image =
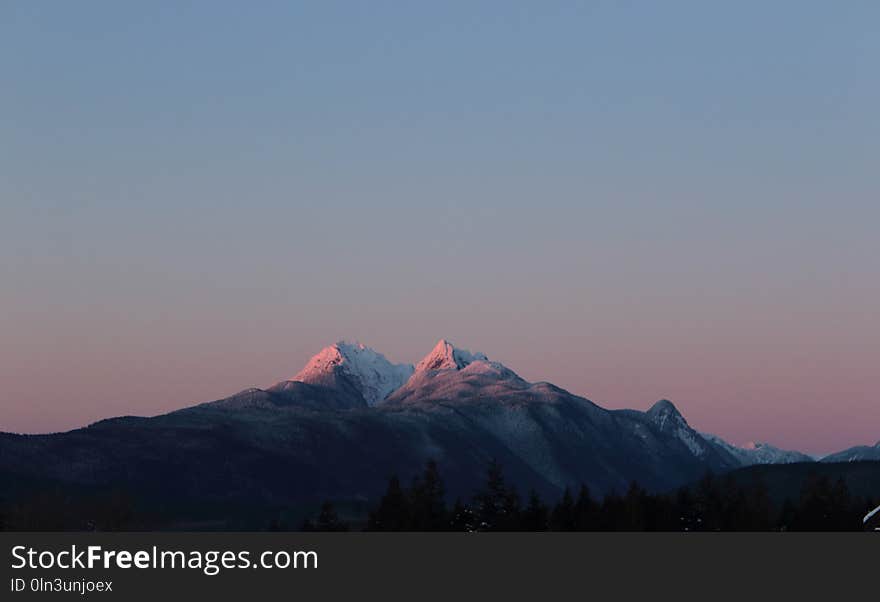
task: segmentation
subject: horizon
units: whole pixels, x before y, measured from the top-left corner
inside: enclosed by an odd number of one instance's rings
[[[303,369],[314,359],[322,354],[326,350],[345,345],[373,351],[396,366],[405,365],[414,369],[420,361],[428,357],[440,343],[446,343],[456,350],[465,352],[477,356],[473,361],[485,360],[491,362],[498,361],[491,357],[487,357],[480,351],[456,345],[445,337],[439,339],[427,354],[413,361],[396,361],[392,358],[387,357],[382,351],[360,341],[342,338],[333,343],[324,346],[301,365]],[[803,449],[787,448],[777,445],[772,441],[766,440],[752,439],[745,441],[730,440],[720,433],[703,429],[688,421],[691,427],[702,434],[722,437],[725,441],[743,449],[756,445],[769,445],[791,451],[799,451],[818,460],[825,456],[856,446],[871,446],[871,443],[855,443],[848,446],[819,453]],[[629,409],[646,412],[657,403],[669,401],[687,420],[687,416],[673,399],[662,397],[658,398],[644,407],[607,407],[598,401],[587,396],[574,391],[568,391],[609,410]],[[245,387],[219,397],[205,400],[174,408],[144,417],[155,417],[203,403],[209,403],[249,389]],[[12,434],[51,434],[84,428],[102,420],[117,418],[123,416],[105,416],[87,424],[78,425],[69,429],[44,432],[21,432]],[[253,386],[256,388],[265,390],[276,384],[287,381],[295,381],[298,374],[285,378],[280,378],[267,385]],[[529,383],[550,382],[542,379],[533,380],[526,379]],[[502,363],[506,367],[519,375],[517,370]]]
[[[529,381],[546,380],[609,409],[646,409],[658,399],[671,399],[692,426],[735,443],[758,441],[817,455],[880,440],[876,374],[880,348],[880,207],[876,174],[880,147],[880,79],[875,77],[880,3],[756,2],[716,5],[682,0],[650,6],[600,1],[585,5],[482,2],[431,6],[266,3],[253,7],[227,1],[129,6],[99,1],[52,7],[13,1],[0,8],[0,68],[3,73],[0,204],[0,431],[32,433],[69,430],[115,415],[156,415],[292,376],[321,348],[342,335],[362,341],[392,359],[421,357],[440,335],[501,362]]]

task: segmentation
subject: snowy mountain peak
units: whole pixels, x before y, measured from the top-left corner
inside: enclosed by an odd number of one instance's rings
[[[697,457],[702,457],[709,451],[706,442],[697,432],[692,429],[673,403],[665,398],[655,403],[647,412],[647,415],[660,431],[672,435],[678,439]]]
[[[413,366],[409,364],[393,364],[380,353],[359,343],[349,343],[341,341],[333,345],[327,347],[311,358],[305,367],[291,380],[313,384],[326,384],[328,380],[340,376],[347,378],[360,393],[368,405],[374,405],[405,383],[413,372]]]
[[[701,433],[704,439],[727,451],[744,466],[759,464],[784,464],[800,462],[809,462],[814,460],[809,456],[797,451],[781,449],[770,444],[762,442],[749,442],[740,446],[734,445],[715,435],[705,433]]]
[[[474,353],[464,349],[457,348],[443,338],[435,346],[432,351],[419,362],[416,366],[415,371],[419,373],[423,372],[449,369],[454,370],[459,370],[476,361],[486,361],[489,359],[483,354],[478,352]]]
[[[685,420],[674,404],[670,401],[666,399],[662,399],[654,404],[648,411],[648,414],[662,429],[665,424],[671,420],[676,423],[683,422],[687,424]]]

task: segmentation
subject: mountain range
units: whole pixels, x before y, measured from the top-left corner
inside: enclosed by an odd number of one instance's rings
[[[598,494],[623,490],[634,480],[650,490],[667,490],[694,481],[709,471],[720,473],[751,465],[815,461],[807,455],[758,443],[740,447],[692,428],[670,400],[660,400],[647,410],[609,410],[547,382],[528,382],[502,364],[442,340],[416,365],[391,363],[385,356],[363,345],[341,342],[323,349],[295,376],[264,389],[251,388],[233,395],[152,418],[114,417],[71,432],[45,435],[0,434],[0,497],[13,498],[32,490],[87,491],[123,490],[167,511],[174,521],[196,520],[225,513],[229,507],[279,507],[314,504],[325,499],[369,502],[381,495],[391,474],[407,479],[419,473],[428,460],[437,460],[451,496],[468,496],[483,483],[487,465],[494,459],[501,463],[511,483],[553,497],[566,488],[585,484]],[[880,447],[851,449],[824,460],[880,459]]]

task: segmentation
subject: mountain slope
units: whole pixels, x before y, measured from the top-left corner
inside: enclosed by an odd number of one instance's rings
[[[700,434],[693,430],[671,401],[663,399],[659,401],[650,408],[647,413],[648,418],[656,425],[659,430],[674,437],[683,443],[695,456],[700,457],[708,455],[712,447]],[[717,454],[719,450],[714,450]]]
[[[872,446],[857,446],[823,457],[820,461],[824,463],[855,462],[856,461],[876,461],[880,460],[880,442]]]

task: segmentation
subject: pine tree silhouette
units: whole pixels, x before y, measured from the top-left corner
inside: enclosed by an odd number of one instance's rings
[[[824,531],[829,530],[832,523],[832,485],[827,477],[811,473],[802,488],[800,502],[797,509],[795,524],[795,530],[804,531]]]
[[[691,488],[683,487],[677,491],[673,507],[672,513],[675,526],[674,530],[687,532],[699,530],[700,525],[697,507],[695,498],[690,489]]]
[[[722,529],[723,501],[716,479],[710,471],[698,483],[696,489],[696,504],[697,514],[695,530],[700,531],[718,531]]]
[[[634,531],[644,531],[648,530],[648,497],[645,491],[634,481],[630,485],[624,500],[625,512],[623,518],[623,522],[620,526],[621,530]]]
[[[758,478],[753,484],[747,495],[747,505],[749,509],[749,518],[747,523],[742,530],[755,531],[767,531],[773,529],[772,508],[772,503],[770,499],[768,489],[763,479]]]
[[[427,463],[422,479],[415,479],[410,494],[411,513],[412,519],[410,529],[416,531],[438,531],[445,530],[448,524],[445,500],[445,489],[435,461],[431,460]]]
[[[574,505],[574,514],[573,529],[577,531],[595,531],[599,529],[600,523],[600,508],[598,503],[593,500],[589,489],[586,485],[582,485],[578,494],[577,500]]]
[[[550,520],[550,528],[554,531],[574,531],[576,527],[575,503],[569,488],[566,488],[561,499],[553,509]]]
[[[369,516],[367,529],[375,531],[406,531],[412,529],[411,512],[408,497],[403,490],[396,475],[390,478],[386,492],[380,501],[379,505]]]
[[[528,503],[521,515],[521,530],[526,531],[535,532],[548,530],[549,526],[549,508],[545,505],[536,491],[532,490],[529,495]]]
[[[476,518],[471,508],[464,504],[459,497],[454,504],[450,514],[448,526],[450,531],[465,532],[472,532],[476,530]]]
[[[845,480],[840,476],[835,483],[831,491],[830,502],[830,518],[828,530],[835,531],[844,531],[855,529],[853,506],[849,490]]]
[[[487,480],[485,489],[477,494],[474,499],[476,519],[476,529],[482,531],[509,531],[518,529],[519,519],[519,499],[515,490],[508,490],[505,483],[501,466],[494,458],[490,463],[487,472]]]

